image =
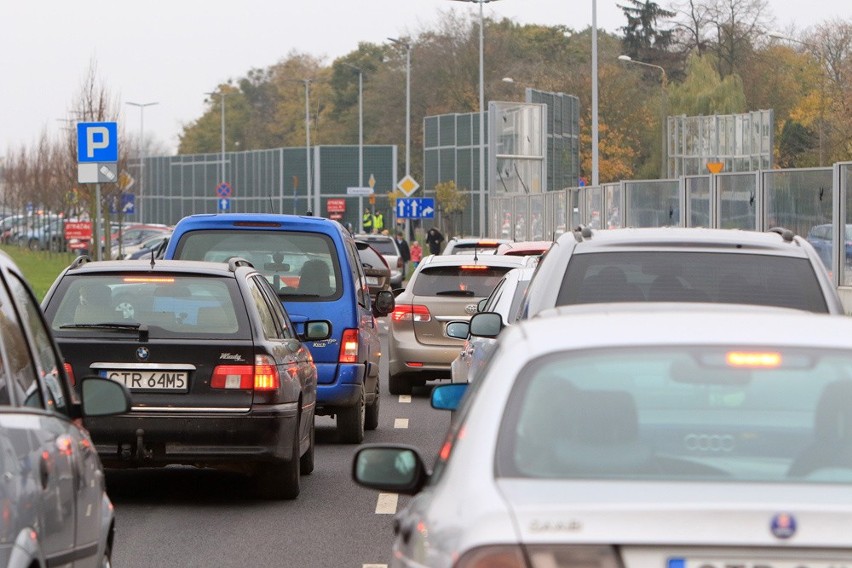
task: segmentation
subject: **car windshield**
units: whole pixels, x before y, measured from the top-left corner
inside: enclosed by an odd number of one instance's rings
[[[124,329],[136,329],[146,325],[152,337],[165,337],[201,334],[228,334],[233,336],[245,330],[235,306],[241,304],[235,280],[184,275],[152,276],[146,274],[126,273],[67,278],[67,284],[57,291],[61,298],[54,309],[47,310],[51,327],[58,336],[96,329],[102,324],[122,324]],[[102,331],[120,328],[101,326]]]
[[[255,231],[218,229],[188,232],[182,237],[174,256],[179,259],[224,262],[233,257],[245,258],[266,278],[284,301],[326,301],[338,298],[342,294],[341,272],[334,243],[329,236],[319,233],[291,231]]]
[[[704,252],[638,251],[634,252],[588,253],[574,255],[567,267],[557,299],[557,305],[634,301],[701,302],[751,304],[785,307],[823,313],[828,310],[819,281],[808,259],[766,255]]]
[[[530,364],[519,375],[504,416],[497,451],[498,476],[575,479],[623,479],[833,483],[852,484],[852,354],[832,350],[686,346],[619,350],[608,349],[558,353]]]
[[[426,267],[417,276],[414,283],[413,293],[417,296],[453,296],[451,295],[478,297],[487,297],[493,290],[500,280],[512,267],[492,267],[481,265],[464,265],[460,266],[448,266]]]

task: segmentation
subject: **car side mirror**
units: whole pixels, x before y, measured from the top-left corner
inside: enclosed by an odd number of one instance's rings
[[[485,308],[488,298],[484,298],[477,303],[477,312],[483,312]]]
[[[323,320],[319,320],[315,321],[308,321],[304,323],[304,330],[303,339],[307,341],[319,341],[327,339],[331,336],[331,326],[330,322]]]
[[[466,383],[456,383],[454,384],[444,384],[435,386],[432,391],[431,401],[431,405],[434,409],[443,410],[449,410],[453,411],[457,410],[465,393],[466,393],[469,385]]]
[[[385,446],[366,446],[359,449],[356,453],[353,460],[352,474],[353,480],[361,486],[373,489],[408,495],[414,495],[424,486],[429,477],[428,472],[422,458],[415,448],[399,445],[387,445]]]
[[[81,397],[83,416],[107,416],[126,413],[130,411],[131,403],[131,395],[124,385],[115,381],[99,377],[88,377],[81,380]]]
[[[502,316],[495,312],[483,312],[473,315],[470,321],[470,335],[479,337],[494,338],[499,334],[503,327]]]
[[[373,304],[373,313],[378,317],[385,316],[394,310],[395,306],[395,297],[393,293],[384,289],[383,291],[379,291]]]
[[[468,322],[464,321],[450,321],[446,327],[446,335],[449,337],[463,340],[468,338],[470,326]]]

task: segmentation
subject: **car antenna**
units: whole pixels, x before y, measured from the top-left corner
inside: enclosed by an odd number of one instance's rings
[[[155,266],[155,254],[156,254],[155,250],[153,250],[151,251],[151,255],[150,266],[152,270],[153,270]]]
[[[474,246],[474,262],[478,262],[478,246],[476,243]]]

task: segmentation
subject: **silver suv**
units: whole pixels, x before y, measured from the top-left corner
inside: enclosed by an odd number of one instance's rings
[[[102,465],[88,433],[79,424],[83,415],[100,416],[125,412],[130,408],[130,397],[123,384],[94,377],[81,379],[79,400],[66,374],[62,358],[36,300],[18,269],[5,253],[0,253],[0,412],[0,469],[4,473],[0,485],[0,502],[3,514],[0,525],[0,566],[39,566],[68,565],[93,567],[110,565],[114,531],[114,510],[106,492]]]
[[[724,229],[670,228],[619,229],[594,231],[584,228],[561,236],[541,262],[528,290],[519,318],[529,318],[546,309],[562,305],[641,301],[664,302],[700,302],[760,305],[793,308],[814,312],[838,314],[844,313],[840,299],[813,247],[804,239],[785,229],[774,229],[765,233]]]

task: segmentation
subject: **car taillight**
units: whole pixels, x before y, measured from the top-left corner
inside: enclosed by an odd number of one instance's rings
[[[255,365],[219,365],[214,368],[210,385],[213,389],[241,389],[246,390],[253,389],[257,391],[277,391],[280,386],[280,379],[275,361],[267,355],[258,355],[255,359]]]
[[[343,333],[341,346],[339,356],[339,363],[356,363],[358,360],[358,329],[346,329]]]
[[[621,565],[612,547],[600,546],[542,545],[528,545],[522,550],[521,545],[512,545],[489,545],[472,549],[464,553],[454,565],[455,568],[482,568],[498,566],[502,568],[574,568],[581,566],[588,568],[616,568]]]
[[[67,362],[63,365],[67,376],[69,380],[71,385],[74,386],[76,385],[76,380],[74,375],[72,366],[68,363]]]
[[[421,322],[427,322],[431,321],[431,315],[427,307],[423,305],[410,305],[404,304],[402,305],[397,305],[391,315],[392,320],[396,322],[408,321]]]

